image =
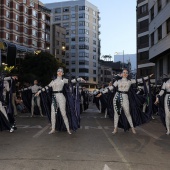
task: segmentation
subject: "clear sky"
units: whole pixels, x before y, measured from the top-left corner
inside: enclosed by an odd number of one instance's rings
[[[109,55],[109,54],[113,56],[117,52],[121,53],[124,49],[124,54],[135,54],[136,52],[136,0],[87,0],[90,2],[96,6],[97,6],[100,12],[100,16],[101,18],[100,22],[101,26],[100,29],[101,35],[100,33],[101,45],[101,55]],[[43,3],[61,2],[67,0],[39,0]]]

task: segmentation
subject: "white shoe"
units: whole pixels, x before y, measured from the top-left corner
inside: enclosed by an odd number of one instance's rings
[[[10,133],[13,133],[14,131],[14,129],[12,127],[10,130]]]
[[[166,135],[169,135],[170,133],[168,130],[166,133]]]
[[[54,134],[56,131],[55,130],[51,130],[48,134]]]
[[[136,134],[136,132],[134,128],[130,128],[132,129],[132,133],[135,134]]]
[[[73,134],[69,131],[71,130],[66,131],[69,133],[67,134]]]
[[[116,134],[117,132],[117,128],[114,128],[114,131],[111,133]]]

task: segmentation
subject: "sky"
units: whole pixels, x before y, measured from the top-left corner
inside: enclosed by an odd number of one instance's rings
[[[117,53],[121,55],[124,50],[124,54],[136,54],[136,0],[87,0],[90,2],[98,8],[100,12],[100,18],[101,16],[100,25],[101,23],[100,31],[101,33],[99,38],[101,39],[101,56],[104,55],[109,55],[114,56],[116,52]],[[62,2],[67,0],[39,0],[43,3]]]

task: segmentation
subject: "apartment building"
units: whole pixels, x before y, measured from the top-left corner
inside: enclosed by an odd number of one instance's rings
[[[3,42],[8,49],[7,51],[2,53],[2,58],[6,55],[15,55],[17,56],[27,52],[33,52],[36,50],[40,50],[49,49],[50,45],[50,10],[42,6],[44,5],[39,1],[37,0],[1,0],[0,7],[0,13],[1,11],[0,18],[0,41]],[[9,51],[12,50],[12,52]]]
[[[99,11],[97,7],[86,0],[77,0],[73,1],[69,1],[44,4],[47,8],[51,9],[52,13],[52,22],[51,20],[52,25],[57,25],[66,28],[66,52],[65,50],[66,62],[65,60],[67,71],[71,73],[76,77],[81,77],[85,78],[88,82],[90,87],[94,85],[98,84],[98,60],[100,53],[100,46],[99,33],[100,35],[99,26],[100,28],[99,22],[100,18],[99,15]]]
[[[66,30],[65,28],[57,25],[52,25],[51,28],[51,44],[50,53],[54,55],[56,59],[65,64],[66,64],[66,58],[65,60],[66,56]]]
[[[149,49],[149,59],[155,63],[156,73],[156,79],[158,80],[162,78],[163,77],[170,76],[170,0],[156,0],[158,1],[153,0],[149,0],[149,38],[150,42]]]
[[[155,73],[155,68],[154,70],[155,65],[153,62],[149,61],[149,11],[148,6],[149,0],[137,0],[136,16],[137,22],[137,75],[138,79],[140,77],[146,76],[152,73]]]

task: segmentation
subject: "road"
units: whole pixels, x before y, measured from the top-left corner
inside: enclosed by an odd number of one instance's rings
[[[134,134],[130,131],[125,133],[122,129],[118,129],[118,133],[114,135],[111,133],[113,130],[113,121],[108,118],[104,118],[103,114],[99,113],[95,106],[91,104],[88,110],[81,115],[81,128],[79,129],[71,135],[70,135],[65,132],[58,132],[49,136],[50,126],[46,117],[41,117],[37,116],[32,118],[28,116],[31,114],[20,114],[17,119],[18,130],[13,133],[10,133],[6,131],[0,132],[0,170],[161,170],[170,170],[170,136],[165,135],[165,129],[161,123],[158,116],[153,120],[151,122],[136,128],[137,134]]]

